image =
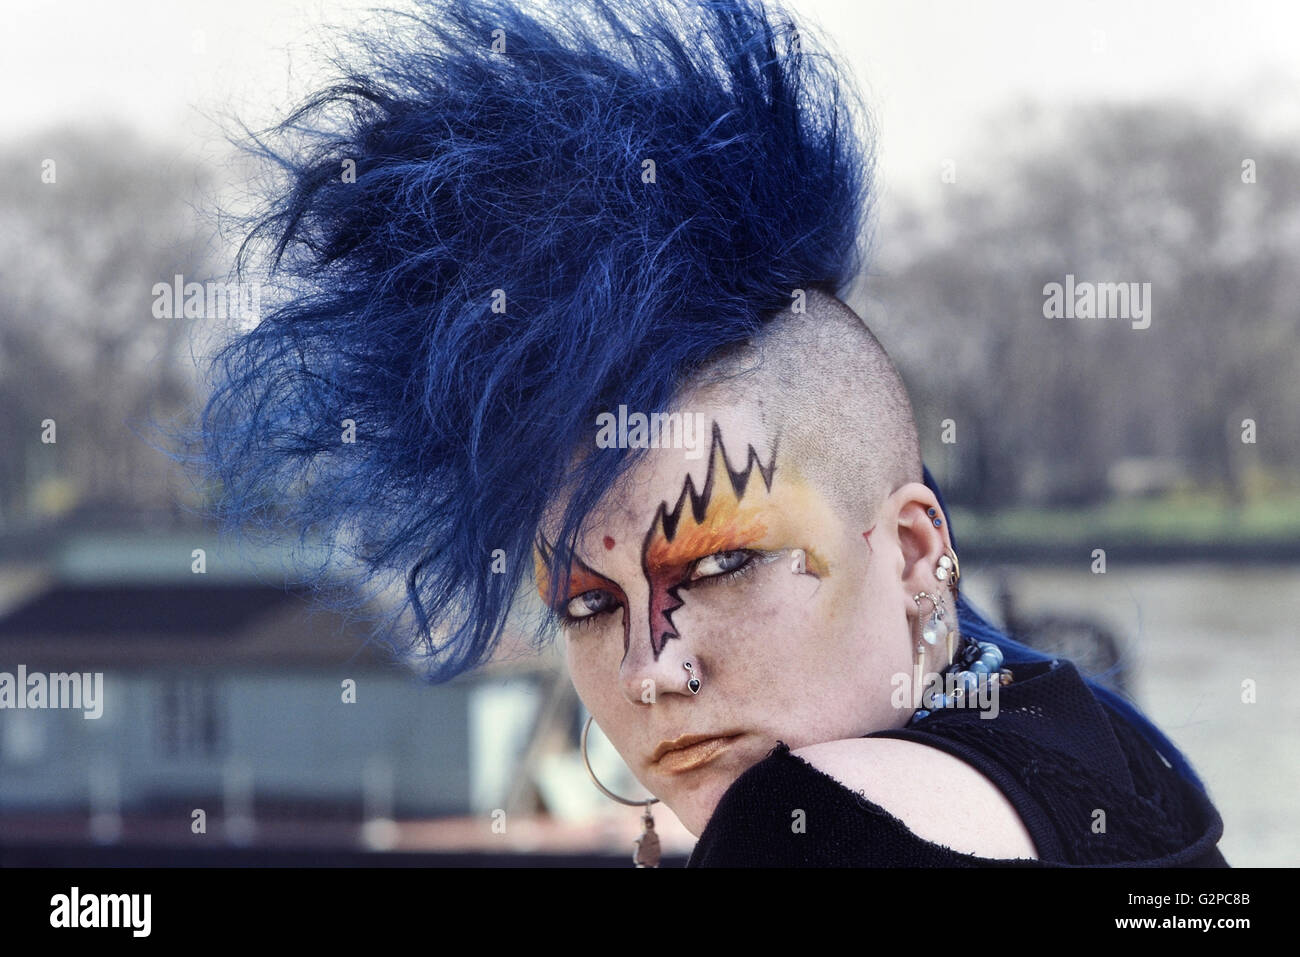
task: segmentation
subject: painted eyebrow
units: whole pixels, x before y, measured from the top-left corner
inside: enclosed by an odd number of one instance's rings
[[[686,550],[679,554],[672,553],[673,543],[669,542],[666,550],[671,554],[669,558],[662,560],[647,557],[646,566],[652,569],[659,569],[691,565],[706,557],[721,553],[751,550],[754,542],[761,538],[762,534],[732,534],[728,539],[711,543],[706,546],[697,546]]]
[[[568,592],[557,596],[553,605],[549,605],[553,611],[557,611],[574,598],[588,591],[604,588],[612,592],[626,604],[627,600],[624,591],[614,579],[597,571],[575,555],[572,559],[568,571]],[[554,549],[540,536],[535,546],[541,560],[546,580],[544,589],[543,582],[539,579],[539,591],[546,591],[542,596],[544,604],[549,600],[550,578],[554,564]]]
[[[540,535],[536,544],[537,556],[543,560],[542,566],[548,576],[545,587],[548,593],[542,596],[544,604],[547,604],[553,614],[559,615],[567,603],[591,588],[575,591],[574,563],[578,565],[578,571],[611,592],[622,605],[623,654],[625,659],[629,649],[630,635],[631,607],[625,592],[615,581],[597,572],[574,555],[568,569],[569,585],[567,597],[557,597],[555,605],[548,602],[551,583],[549,579],[550,569],[553,565],[554,550]],[[543,587],[539,576],[539,590]]]

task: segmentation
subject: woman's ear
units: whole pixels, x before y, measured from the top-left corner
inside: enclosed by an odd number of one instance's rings
[[[891,505],[897,509],[897,530],[900,549],[904,561],[902,579],[910,595],[922,592],[933,592],[943,585],[935,576],[935,570],[946,550],[950,547],[947,529],[947,516],[943,514],[933,493],[927,486],[919,483],[908,483],[893,493]]]

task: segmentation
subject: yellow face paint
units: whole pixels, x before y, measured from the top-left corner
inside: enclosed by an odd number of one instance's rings
[[[743,470],[734,470],[728,462],[719,427],[715,422],[708,469],[702,491],[698,491],[689,475],[674,507],[661,503],[643,546],[642,564],[651,592],[649,612],[652,645],[656,659],[669,638],[678,637],[670,614],[683,603],[677,591],[688,583],[691,568],[699,559],[716,553],[746,549],[773,551],[793,547],[803,548],[807,571],[818,578],[829,574],[828,566],[808,543],[834,528],[831,511],[792,469],[783,468],[780,482],[775,482],[775,450],[766,468],[751,445]]]

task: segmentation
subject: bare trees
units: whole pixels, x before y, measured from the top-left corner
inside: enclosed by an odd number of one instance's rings
[[[0,498],[0,528],[84,501],[124,504],[164,504],[171,497],[172,471],[166,458],[150,449],[133,430],[150,416],[174,408],[190,390],[184,345],[188,338],[186,320],[157,320],[150,310],[153,283],[201,270],[207,257],[204,228],[192,205],[207,173],[164,144],[146,144],[121,129],[60,129],[0,148]]]
[[[1067,114],[1029,110],[1004,116],[995,143],[955,165],[956,175],[936,184],[933,206],[907,209],[884,226],[875,288],[888,319],[887,334],[914,389],[927,458],[948,473],[965,501],[996,506],[1020,502],[1088,502],[1105,496],[1109,468],[1129,456],[1181,462],[1189,478],[1239,496],[1252,465],[1294,473],[1300,463],[1300,272],[1300,162],[1294,150],[1264,139],[1229,116],[1210,117],[1176,105],[1086,107]],[[1097,283],[1151,283],[1151,325],[1095,317],[1047,318],[1044,289],[1069,275]],[[1256,424],[1255,442],[1243,441],[1246,420]],[[941,439],[945,421],[956,435]]]

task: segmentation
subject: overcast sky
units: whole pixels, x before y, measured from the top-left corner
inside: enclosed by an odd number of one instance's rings
[[[1026,95],[1063,106],[1085,98],[1187,98],[1214,105],[1226,104],[1268,128],[1300,128],[1296,94],[1300,91],[1300,4],[1285,2],[1208,2],[1200,0],[1053,2],[1038,0],[895,2],[872,0],[792,0],[789,6],[816,19],[848,58],[881,122],[881,171],[892,186],[906,188],[936,176],[940,162],[959,153],[986,112]],[[4,128],[9,138],[57,122],[120,119],[158,137],[168,137],[185,152],[214,153],[224,145],[205,115],[234,111],[256,123],[272,119],[311,78],[313,63],[308,45],[315,23],[356,23],[360,12],[375,4],[353,0],[114,0],[6,0],[0,71],[10,94]]]

